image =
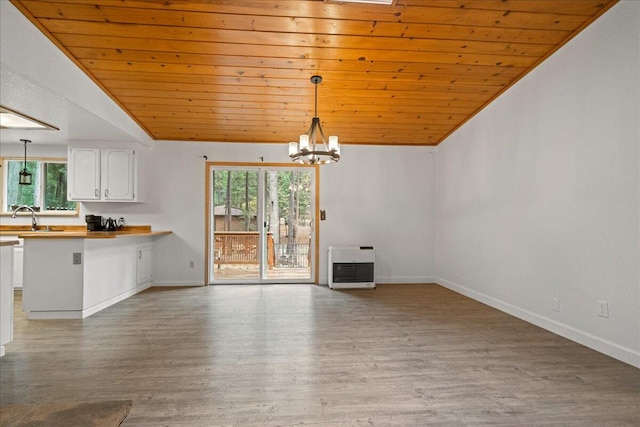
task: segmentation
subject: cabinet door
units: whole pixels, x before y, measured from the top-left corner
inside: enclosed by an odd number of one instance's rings
[[[73,201],[92,200],[100,200],[100,149],[94,148],[70,148],[68,159],[68,199]]]
[[[12,269],[5,266],[11,265],[13,261],[13,248],[10,246],[5,246],[0,249],[0,263],[2,267],[0,270],[0,344],[2,348],[0,351],[0,356],[4,354],[4,345],[13,340],[13,300],[12,277]]]
[[[128,149],[103,149],[102,154],[102,174],[103,192],[102,196],[104,200],[135,201],[135,182],[134,178],[135,170],[135,151]]]
[[[137,252],[137,283],[138,285],[152,281],[152,245],[148,245],[144,246],[138,247]]]
[[[13,252],[14,250],[13,261],[13,287],[16,288],[22,289],[23,283],[23,255],[24,251],[23,247],[14,247]]]

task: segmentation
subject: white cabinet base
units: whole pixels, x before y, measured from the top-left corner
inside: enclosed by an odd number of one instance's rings
[[[0,357],[6,354],[5,345],[13,340],[13,275],[13,245],[0,246],[0,264],[2,266],[0,273]]]
[[[27,317],[31,320],[54,319],[83,319],[111,306],[151,287],[151,283],[146,283],[122,294],[116,296],[86,309],[78,310],[64,310],[58,311],[54,310],[40,311],[29,311]]]
[[[23,308],[29,319],[81,319],[89,316],[146,289],[151,286],[152,282],[138,283],[137,268],[140,247],[152,247],[152,237],[140,236],[123,236],[111,239],[71,238],[50,239],[24,238],[24,265]]]

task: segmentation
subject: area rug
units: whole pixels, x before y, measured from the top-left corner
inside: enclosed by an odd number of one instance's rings
[[[121,401],[49,403],[37,405],[14,405],[0,406],[0,427],[71,427],[75,426],[98,427],[119,427],[131,410],[133,402],[128,400]]]

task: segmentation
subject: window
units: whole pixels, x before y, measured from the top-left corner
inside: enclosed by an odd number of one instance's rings
[[[77,202],[67,201],[67,161],[57,160],[35,159],[28,160],[26,164],[28,170],[33,176],[31,185],[22,185],[18,184],[19,172],[24,168],[24,160],[4,160],[3,165],[4,174],[3,179],[4,184],[3,189],[3,213],[11,212],[20,205],[26,205],[32,207],[36,212],[45,213],[58,213],[77,214]]]

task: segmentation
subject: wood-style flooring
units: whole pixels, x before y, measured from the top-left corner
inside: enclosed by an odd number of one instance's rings
[[[335,290],[313,285],[221,285],[195,288],[150,289],[83,320],[28,321],[17,306],[14,341],[7,346],[7,355],[0,359],[0,404],[76,401],[133,400],[133,408],[122,426],[273,426],[278,425],[353,426],[640,426],[640,370],[436,285],[380,285],[374,290]]]

